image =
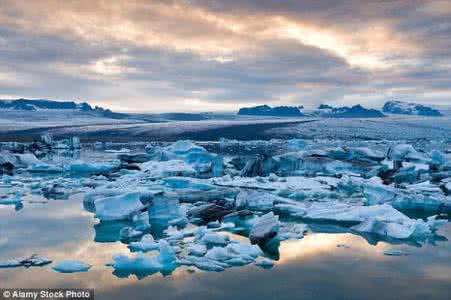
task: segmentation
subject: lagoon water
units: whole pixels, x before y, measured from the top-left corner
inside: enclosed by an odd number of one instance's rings
[[[40,195],[28,195],[24,197],[24,206],[18,210],[13,206],[0,205],[0,261],[30,256],[36,254],[50,258],[54,263],[43,267],[0,269],[0,288],[94,288],[96,299],[157,299],[174,300],[197,299],[201,300],[220,299],[260,299],[281,300],[304,299],[381,299],[450,299],[451,291],[451,236],[451,223],[445,224],[438,232],[440,238],[425,244],[401,243],[396,245],[379,241],[370,243],[362,237],[330,225],[316,225],[302,240],[281,242],[280,257],[272,269],[265,269],[252,265],[227,269],[222,272],[207,272],[179,266],[172,274],[165,276],[159,273],[139,279],[133,275],[127,278],[115,276],[111,263],[115,254],[130,254],[126,244],[119,242],[119,230],[128,224],[124,222],[99,222],[92,214],[83,208],[83,194],[72,194],[68,199],[47,199]],[[64,259],[80,260],[93,266],[87,273],[62,274],[52,270],[52,266]],[[84,161],[107,161],[113,159],[115,154],[91,150],[79,153]],[[404,256],[388,256],[383,253],[388,250],[400,250],[410,255]],[[61,156],[57,160],[71,160],[75,157]]]
[[[17,211],[11,206],[0,206],[0,260],[32,255],[34,253],[51,258],[55,263],[63,259],[78,259],[94,266],[88,273],[63,274],[52,271],[51,266],[26,268],[0,269],[0,287],[72,288],[95,288],[95,299],[281,299],[449,299],[451,292],[451,243],[445,240],[421,247],[410,245],[393,245],[383,242],[371,245],[361,237],[346,233],[309,233],[303,240],[283,242],[280,248],[280,258],[272,269],[264,269],[254,266],[234,268],[219,273],[199,271],[190,272],[185,268],[179,268],[167,277],[157,273],[139,280],[135,277],[119,278],[113,274],[113,269],[105,264],[112,262],[112,255],[119,253],[130,253],[126,246],[118,241],[112,242],[117,236],[121,223],[99,224],[82,206],[81,195],[75,195],[66,200],[50,200],[46,203],[25,203],[23,210]],[[398,249],[407,252],[409,256],[387,256],[382,253],[389,249]],[[439,235],[451,239],[451,223],[440,228]],[[47,200],[33,195],[35,201]]]

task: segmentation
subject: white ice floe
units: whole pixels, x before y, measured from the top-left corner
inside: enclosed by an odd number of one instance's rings
[[[207,251],[207,247],[205,245],[201,244],[193,244],[189,246],[188,250],[190,255],[199,256],[204,256]]]
[[[54,270],[61,273],[68,273],[87,272],[91,267],[92,266],[81,261],[75,260],[63,260],[59,262],[54,266],[51,268]]]
[[[123,255],[117,255],[113,257],[114,261],[112,265],[118,275],[127,276],[131,274],[135,274],[138,276],[160,272],[170,272],[177,267],[177,260],[174,249],[164,240],[159,240],[159,256],[148,256],[142,253],[138,253],[135,257],[130,257]]]
[[[143,209],[144,207],[143,203],[140,200],[141,193],[137,192],[132,193],[127,193],[115,196],[99,198],[94,201],[96,217],[102,220],[122,220],[127,219],[133,214]]]
[[[159,249],[159,244],[156,242],[151,234],[144,234],[139,242],[132,242],[127,246],[134,252],[146,252],[155,250]]]
[[[384,251],[384,255],[389,256],[407,256],[410,254],[406,252],[401,250],[391,249],[389,250]]]
[[[224,246],[228,244],[230,242],[230,238],[226,235],[212,232],[207,232],[202,236],[200,240],[203,244],[210,245]]]
[[[194,177],[196,174],[196,170],[189,164],[182,160],[171,160],[167,161],[150,161],[146,162],[141,165],[141,170],[147,173],[152,177],[157,178],[162,178],[166,177],[177,176]]]
[[[45,164],[37,164],[31,166],[27,169],[29,172],[36,173],[60,173],[64,172],[64,169],[60,166]]]
[[[75,173],[87,173],[102,174],[106,174],[111,172],[117,168],[119,167],[119,161],[115,161],[108,163],[87,163],[82,161],[79,161],[71,163],[65,167],[68,172]]]
[[[252,243],[264,243],[274,238],[277,234],[279,230],[279,218],[272,213],[274,212],[270,212],[258,218],[253,225],[249,234],[249,238]]]
[[[47,265],[51,263],[53,261],[46,257],[42,257],[34,254],[34,255],[25,258],[13,259],[5,261],[0,261],[0,268],[5,268],[24,267],[38,267]]]
[[[272,268],[274,266],[274,262],[271,260],[267,258],[258,258],[255,263],[255,265],[266,269],[268,268]]]

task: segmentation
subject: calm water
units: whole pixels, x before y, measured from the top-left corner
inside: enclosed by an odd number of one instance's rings
[[[382,242],[370,246],[364,238],[347,233],[341,234],[311,233],[300,241],[283,242],[280,249],[281,258],[272,269],[267,270],[252,266],[229,269],[220,273],[198,271],[191,273],[184,268],[177,269],[172,275],[165,277],[158,274],[139,280],[135,277],[119,278],[113,274],[113,269],[104,265],[112,260],[112,255],[119,253],[130,253],[125,245],[118,242],[112,242],[117,236],[120,224],[98,224],[91,214],[83,210],[80,195],[76,195],[67,200],[51,200],[46,203],[26,203],[23,209],[16,212],[12,206],[0,206],[0,260],[30,255],[34,253],[49,257],[55,262],[61,259],[79,259],[94,266],[88,273],[62,274],[52,271],[51,266],[31,268],[0,269],[0,287],[87,287],[95,289],[96,299],[283,299],[451,299],[451,242],[445,241],[419,247],[404,245],[392,245]],[[399,249],[409,252],[410,256],[392,257],[382,255],[386,249]],[[451,238],[451,224],[446,224],[439,232],[443,237]],[[346,244],[350,248],[339,248],[336,244]],[[33,200],[45,200],[33,195]]]

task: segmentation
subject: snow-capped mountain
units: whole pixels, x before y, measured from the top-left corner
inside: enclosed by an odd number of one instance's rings
[[[322,117],[339,118],[378,118],[386,116],[380,111],[373,109],[367,109],[360,105],[356,105],[351,107],[339,107],[335,108],[328,105],[320,105],[315,113],[317,115]]]
[[[387,113],[397,114],[412,115],[435,116],[442,116],[442,114],[436,109],[426,106],[419,104],[400,101],[387,101],[383,107],[383,111]]]
[[[31,112],[35,111],[48,110],[73,110],[78,112],[82,112],[91,113],[97,116],[101,116],[111,118],[126,118],[129,116],[125,114],[113,112],[111,110],[96,106],[94,108],[89,104],[85,102],[78,103],[71,101],[55,101],[44,99],[22,99],[6,100],[0,100],[0,110],[28,111]]]

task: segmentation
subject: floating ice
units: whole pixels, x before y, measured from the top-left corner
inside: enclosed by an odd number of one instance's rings
[[[163,240],[159,240],[159,255],[150,257],[139,252],[135,257],[130,257],[123,255],[117,255],[113,257],[114,261],[112,265],[115,270],[115,274],[121,277],[127,277],[132,274],[134,274],[139,278],[158,272],[165,274],[170,273],[177,267],[177,260],[174,251],[167,241]]]
[[[213,245],[222,246],[226,245],[230,242],[230,238],[229,237],[225,235],[212,232],[208,232],[204,234],[201,239],[201,242],[207,245]]]
[[[54,266],[51,268],[54,270],[61,273],[68,273],[87,272],[91,267],[91,265],[85,263],[77,260],[62,260]]]
[[[87,163],[80,161],[79,162],[75,162],[70,164],[66,167],[67,171],[74,173],[84,173],[103,174],[107,174],[111,172],[119,167],[119,162],[103,163]]]
[[[389,250],[384,251],[384,255],[389,256],[406,256],[410,254],[401,250],[391,249]]]
[[[20,267],[22,266],[27,268],[30,267],[38,267],[47,265],[53,262],[49,258],[45,257],[41,257],[35,254],[31,256],[26,258],[20,259],[15,259],[4,261],[0,261],[0,268],[9,268]]]
[[[274,262],[271,260],[267,258],[260,258],[256,260],[255,265],[266,269],[268,268],[272,268],[274,266]]]
[[[29,172],[36,173],[60,173],[64,172],[64,169],[62,167],[54,165],[44,164],[37,164],[32,166],[27,169]]]
[[[94,200],[95,207],[96,217],[102,220],[121,220],[128,219],[131,215],[144,209],[144,205],[140,200],[141,193],[136,192],[134,193],[128,193],[121,195],[101,198]]]
[[[155,250],[159,249],[159,244],[155,242],[154,238],[151,234],[147,234],[142,236],[141,241],[135,242],[131,242],[128,247],[129,247],[131,251],[136,252],[146,252]]]
[[[177,176],[194,177],[196,174],[196,170],[190,165],[182,160],[172,160],[168,161],[150,161],[146,162],[141,165],[141,170],[147,173],[152,177],[157,178],[162,178],[166,177]]]
[[[249,236],[250,241],[254,244],[256,243],[263,244],[269,241],[274,238],[277,234],[279,230],[279,221],[278,216],[273,216],[275,215],[271,212],[258,218],[252,227]]]

